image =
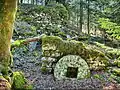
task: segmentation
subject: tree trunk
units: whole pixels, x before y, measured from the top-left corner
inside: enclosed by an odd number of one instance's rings
[[[32,4],[34,5],[34,0],[32,0],[31,3]]]
[[[23,3],[23,0],[20,0],[20,3]]]
[[[95,25],[95,33],[94,31],[96,37],[97,35],[97,27]]]
[[[79,34],[82,33],[82,29],[83,19],[83,2],[84,1],[80,0],[80,30]]]
[[[78,19],[79,15],[78,14],[79,12],[77,7],[76,19],[77,17],[77,28],[79,33],[79,17]]]
[[[4,74],[2,75],[6,75],[8,74],[8,70],[11,63],[10,64],[11,60],[10,47],[10,42],[12,37],[13,31],[13,25],[15,18],[16,11],[17,7],[17,0],[0,0],[0,73]]]
[[[87,25],[88,35],[90,35],[90,27],[89,29],[90,23],[90,9],[89,8],[90,4],[90,0],[88,0],[88,4],[87,11]]]

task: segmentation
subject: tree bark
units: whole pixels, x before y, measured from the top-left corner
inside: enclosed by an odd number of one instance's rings
[[[34,2],[36,1],[32,0],[31,2],[34,6]]]
[[[23,0],[20,0],[21,5],[23,2]]]
[[[87,17],[87,25],[88,35],[90,35],[90,27],[89,29],[90,23],[90,0],[88,0],[88,1],[87,14],[88,14]]]
[[[79,19],[80,25],[80,29],[79,34],[82,33],[82,29],[83,19],[83,0],[80,0],[80,21]]]
[[[12,37],[13,31],[13,25],[15,18],[15,16],[17,8],[17,0],[0,0],[0,73],[4,74],[2,75],[6,75],[8,74],[8,70],[10,65],[11,60],[10,47],[11,42],[10,44],[10,42]]]

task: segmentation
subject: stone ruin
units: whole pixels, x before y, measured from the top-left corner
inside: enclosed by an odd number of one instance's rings
[[[77,79],[75,78],[80,79],[86,78],[90,76],[90,72],[89,67],[84,59],[83,60],[80,56],[72,55],[69,55],[62,57],[57,63],[54,69],[54,76],[58,79],[72,79],[74,78]]]
[[[89,77],[90,77],[90,70],[101,70],[106,69],[107,65],[108,67],[109,61],[108,63],[109,59],[101,52],[96,50],[86,48],[86,46],[81,42],[73,40],[64,40],[59,37],[55,36],[46,36],[46,35],[42,37],[42,50],[43,54],[41,70],[45,72],[53,72],[54,75],[56,79],[83,79]]]

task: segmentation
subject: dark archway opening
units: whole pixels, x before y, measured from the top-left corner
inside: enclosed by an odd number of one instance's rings
[[[66,77],[71,78],[77,78],[78,71],[78,67],[68,67],[67,70]]]

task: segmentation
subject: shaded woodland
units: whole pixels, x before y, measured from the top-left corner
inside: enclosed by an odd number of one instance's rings
[[[120,89],[120,0],[0,0],[0,90],[24,90],[48,89],[101,89],[106,90],[110,89],[113,90]]]

